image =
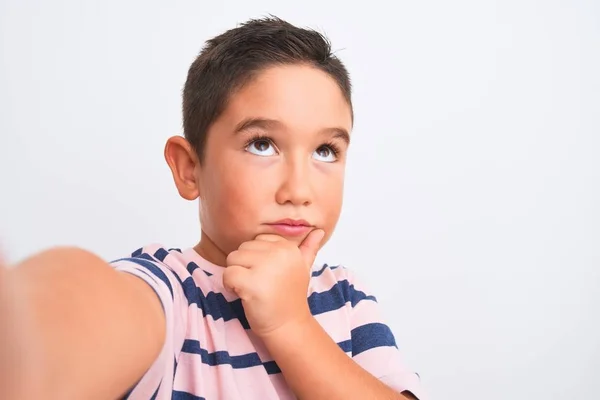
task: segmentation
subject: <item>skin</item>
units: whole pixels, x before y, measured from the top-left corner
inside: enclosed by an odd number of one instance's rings
[[[311,67],[295,65],[267,69],[232,97],[226,109],[209,130],[204,159],[200,162],[189,143],[179,136],[169,139],[165,147],[165,155],[180,195],[187,200],[200,200],[201,239],[194,249],[205,258],[226,268],[223,278],[224,286],[242,299],[249,323],[279,365],[291,389],[301,399],[369,398],[386,399],[404,399],[413,397],[396,393],[364,370],[342,351],[311,315],[306,299],[310,270],[316,254],[333,232],[341,211],[345,163],[352,121],[350,108],[336,84],[328,75]],[[69,398],[108,399],[117,398],[140,379],[158,355],[164,343],[165,323],[162,307],[152,289],[139,279],[116,271],[99,258],[81,249],[57,248],[35,255],[7,270],[0,265],[0,398],[38,399],[62,399]],[[305,219],[310,225],[302,235],[285,235],[270,224],[284,218]],[[256,134],[270,137],[270,142],[248,143]],[[335,157],[323,146],[332,144],[340,151]]]

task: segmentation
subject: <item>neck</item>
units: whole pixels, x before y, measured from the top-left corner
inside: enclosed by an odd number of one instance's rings
[[[202,229],[201,233],[201,237],[200,242],[193,248],[197,253],[206,260],[216,265],[224,267],[226,266],[226,260],[227,256],[206,234]]]

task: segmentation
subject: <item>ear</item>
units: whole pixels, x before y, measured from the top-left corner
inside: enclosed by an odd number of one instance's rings
[[[178,136],[170,137],[165,145],[164,154],[165,159],[171,170],[176,187],[181,197],[187,200],[194,200],[198,198],[200,194],[197,177],[199,162],[197,155],[190,144],[184,137]]]

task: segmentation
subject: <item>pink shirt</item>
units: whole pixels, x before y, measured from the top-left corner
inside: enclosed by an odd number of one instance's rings
[[[222,282],[223,267],[212,264],[202,258],[193,250],[166,249],[158,245],[151,245],[135,251],[131,257],[115,261],[111,264],[118,270],[136,275],[149,284],[159,296],[166,315],[167,332],[165,344],[157,360],[138,383],[124,398],[133,400],[142,399],[207,399],[295,399],[279,368],[262,343],[250,330],[240,299],[233,293],[224,289]],[[424,400],[418,376],[403,365],[394,337],[388,326],[382,322],[376,299],[364,289],[347,268],[324,265],[313,267],[308,296],[308,301],[312,314],[345,353],[370,373],[398,391],[408,390],[420,399]]]

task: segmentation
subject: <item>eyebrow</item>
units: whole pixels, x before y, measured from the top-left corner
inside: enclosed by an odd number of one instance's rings
[[[235,128],[233,133],[238,133],[252,129],[257,128],[267,130],[271,130],[277,128],[281,128],[282,124],[277,120],[261,118],[254,118],[247,118],[238,123]]]
[[[260,118],[255,118],[251,117],[243,120],[237,124],[234,130],[235,134],[250,130],[256,128],[266,130],[271,130],[282,127],[283,125],[280,121],[272,119]],[[324,135],[327,134],[331,135],[335,138],[338,138],[342,140],[348,145],[350,144],[350,137],[349,133],[346,129],[339,127],[323,128],[319,133]]]

